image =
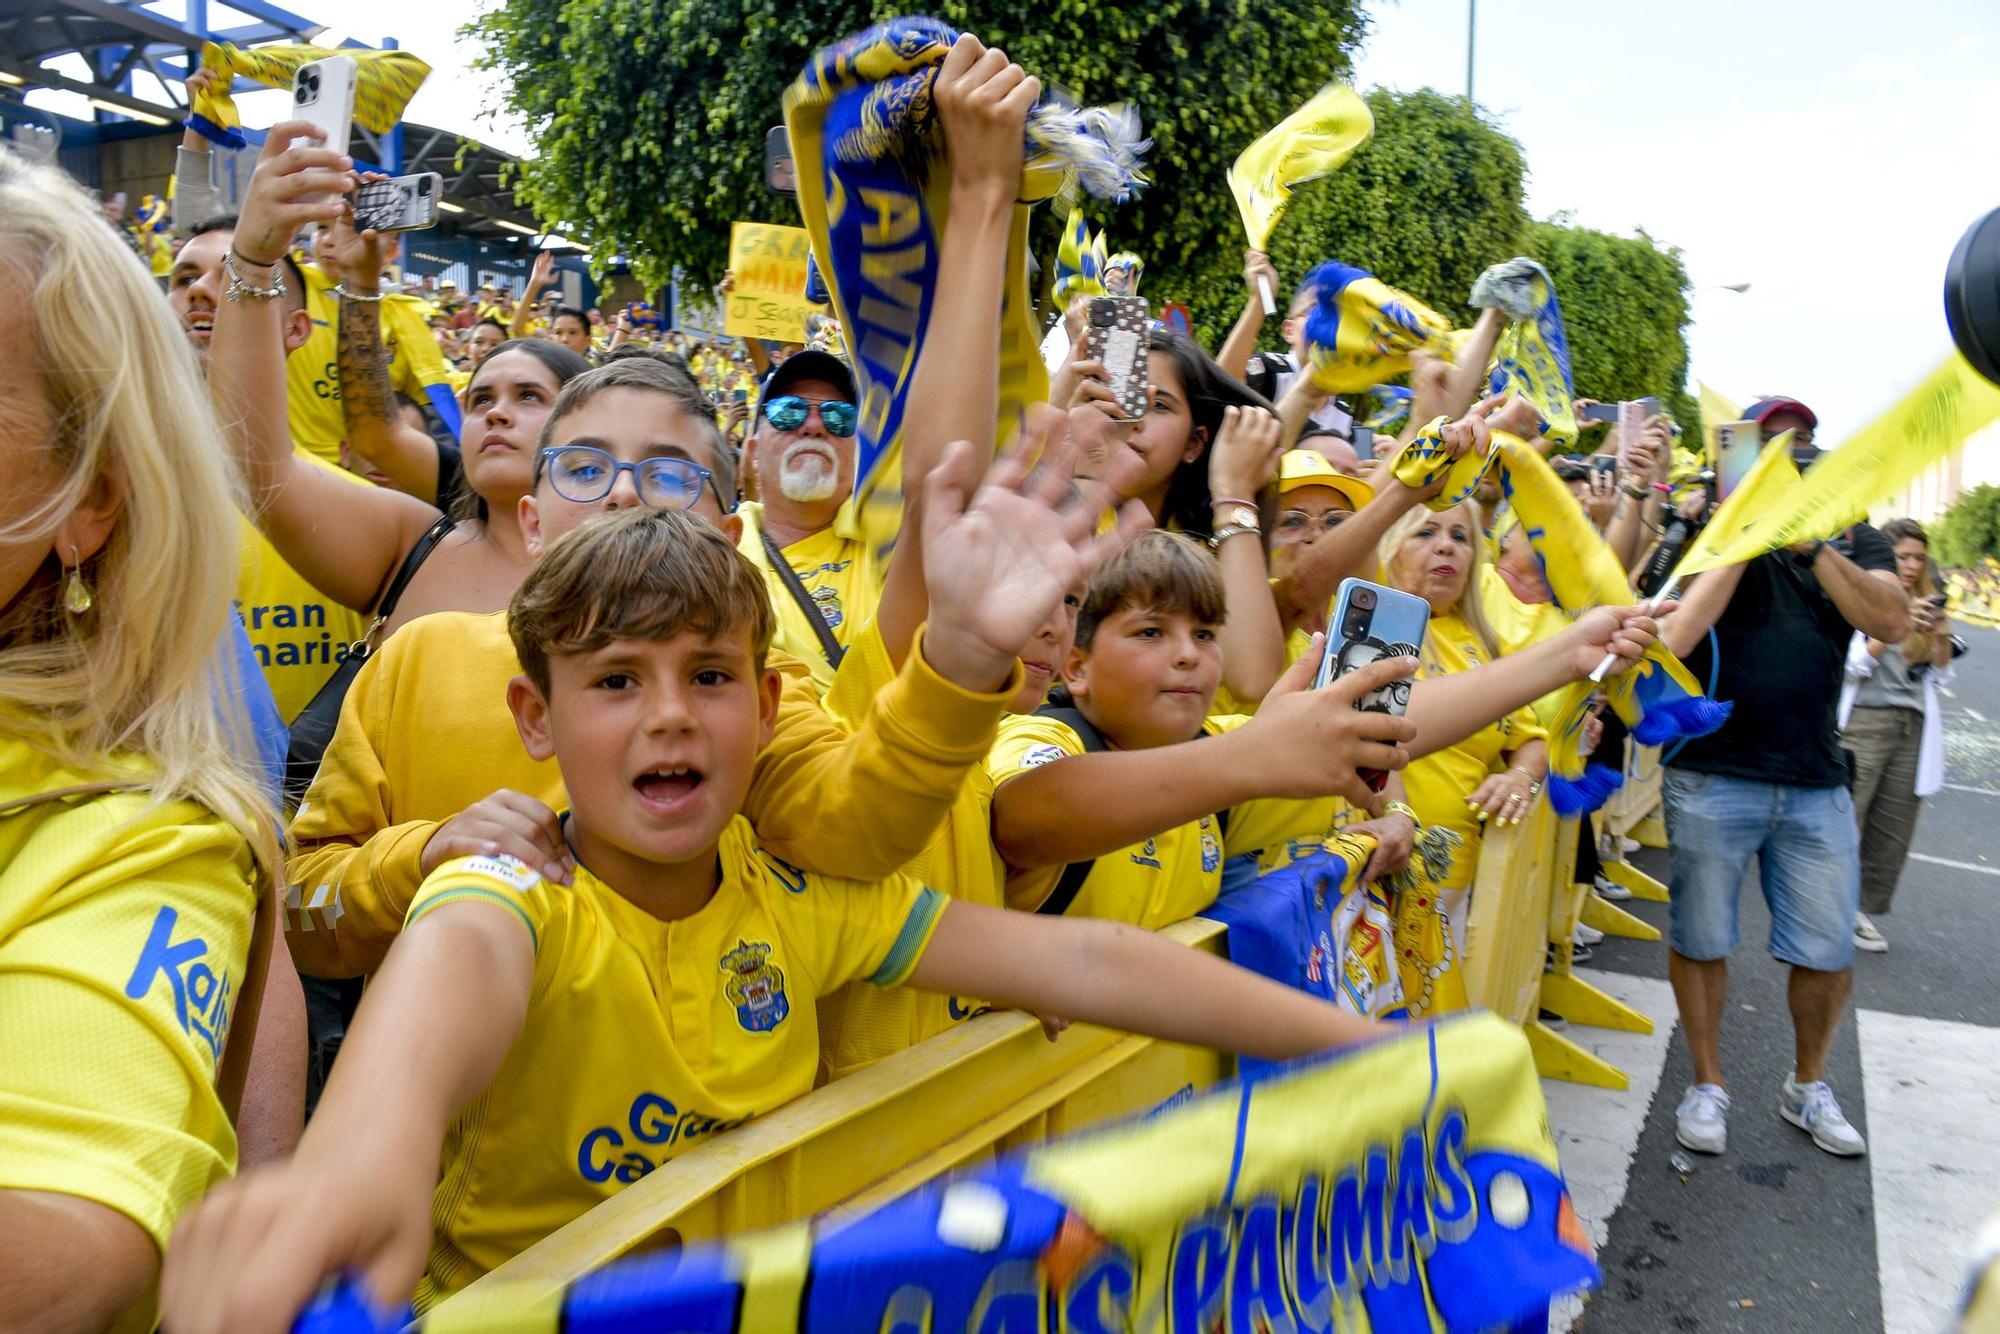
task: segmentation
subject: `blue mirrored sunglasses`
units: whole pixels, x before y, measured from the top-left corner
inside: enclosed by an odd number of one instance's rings
[[[763,407],[764,417],[779,430],[795,430],[806,422],[813,408],[817,407],[822,424],[829,435],[840,438],[850,437],[855,434],[858,418],[858,408],[854,403],[840,400],[830,400],[816,403],[796,395],[784,395],[768,400]]]

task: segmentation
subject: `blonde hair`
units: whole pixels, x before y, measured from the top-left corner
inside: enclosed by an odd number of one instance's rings
[[[61,579],[30,586],[0,635],[0,735],[22,740],[81,773],[140,781],[158,803],[186,798],[235,826],[268,873],[280,867],[275,810],[255,767],[253,732],[240,704],[224,637],[237,579],[242,484],[229,459],[193,354],[155,283],[76,184],[58,170],[28,163],[0,147],[0,276],[22,290],[35,379],[49,417],[46,449],[62,478],[30,513],[0,529],[0,541],[46,539],[102,480],[116,487],[122,505],[105,546],[83,564],[94,605],[79,616],[57,608]]]
[[[1479,510],[1471,503],[1467,502],[1441,512],[1419,505],[1398,519],[1379,540],[1377,553],[1383,581],[1393,586],[1394,559],[1401,546],[1424,523],[1434,521],[1442,523],[1454,512],[1463,511],[1472,530],[1470,545],[1471,554],[1464,587],[1453,610],[1471,628],[1490,661],[1502,656],[1499,641],[1484,612],[1481,594],[1482,567],[1488,557],[1487,542],[1480,530]]]

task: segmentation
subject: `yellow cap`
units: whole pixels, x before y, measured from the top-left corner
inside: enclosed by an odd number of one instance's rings
[[[1281,495],[1301,487],[1316,485],[1334,489],[1348,499],[1353,510],[1358,512],[1373,499],[1373,489],[1360,479],[1338,472],[1326,458],[1315,450],[1300,448],[1286,452],[1281,458],[1278,490]]]

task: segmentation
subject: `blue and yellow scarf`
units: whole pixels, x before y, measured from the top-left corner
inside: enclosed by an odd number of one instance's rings
[[[901,521],[900,444],[907,394],[939,284],[940,244],[950,183],[950,165],[931,95],[937,71],[959,33],[933,18],[896,18],[820,50],[784,96],[784,112],[798,170],[798,204],[850,350],[861,400],[856,477],[857,514],[864,531],[882,548],[892,545]],[[1001,341],[999,420],[1003,434],[1031,402],[1045,401],[1048,388],[1027,286],[1027,220],[1031,204],[1054,196],[1072,181],[1097,198],[1121,202],[1143,183],[1136,118],[1122,109],[1083,109],[1046,99],[1029,114],[1022,186],[1008,238]]]

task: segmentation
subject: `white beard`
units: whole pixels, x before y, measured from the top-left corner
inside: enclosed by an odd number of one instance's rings
[[[787,501],[803,504],[822,502],[833,497],[838,489],[837,468],[816,448],[799,449],[796,445],[780,465],[778,489]]]

